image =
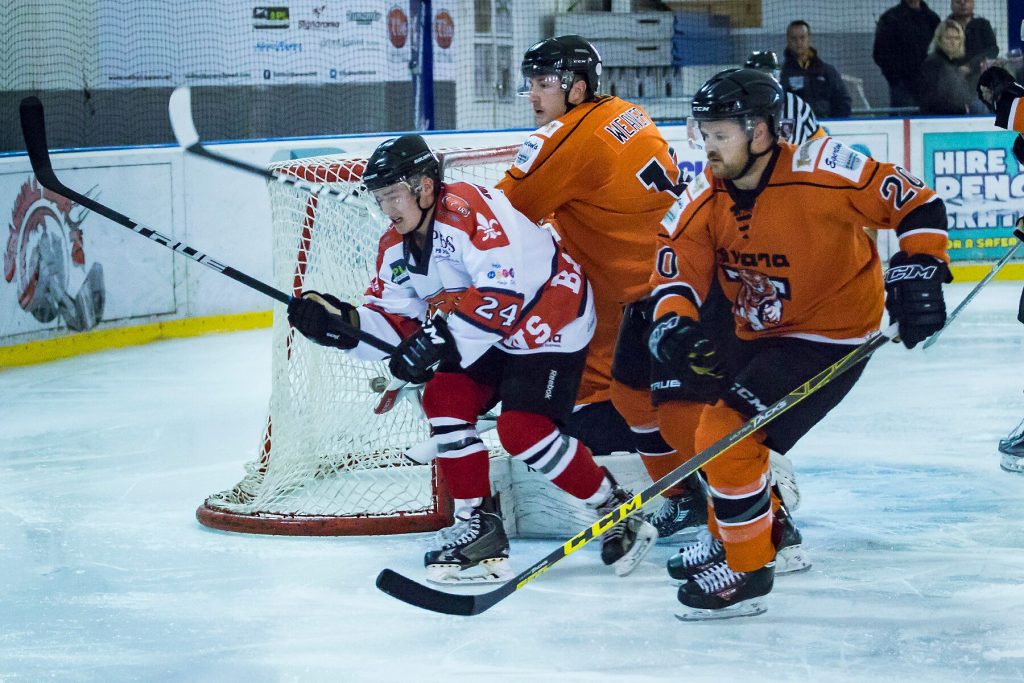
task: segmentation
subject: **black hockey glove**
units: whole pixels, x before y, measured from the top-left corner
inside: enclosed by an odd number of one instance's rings
[[[890,316],[890,322],[898,323],[900,339],[909,350],[942,328],[946,320],[946,311],[941,284],[952,282],[952,276],[946,263],[932,256],[925,254],[909,255],[901,251],[892,256],[885,277],[885,287],[887,291],[886,306]]]
[[[428,319],[418,331],[403,340],[389,362],[389,368],[395,378],[411,383],[420,384],[427,382],[433,377],[435,368],[441,363],[459,364],[460,358],[455,341],[444,318],[440,316]]]
[[[303,293],[301,297],[295,297],[288,304],[287,315],[289,323],[302,334],[316,344],[348,350],[356,347],[359,341],[348,333],[352,327],[358,328],[358,320],[354,313],[355,307],[329,294],[323,294],[311,290]]]
[[[718,356],[714,344],[704,333],[697,322],[688,317],[682,317],[670,312],[655,321],[648,338],[648,348],[654,358],[682,375],[692,373],[700,377],[719,379],[725,377],[726,372]]]

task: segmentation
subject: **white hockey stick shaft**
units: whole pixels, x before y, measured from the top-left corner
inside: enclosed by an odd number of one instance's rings
[[[207,149],[203,144],[193,120],[190,87],[184,86],[175,89],[171,94],[168,107],[170,121],[172,129],[179,146],[187,152],[210,160],[263,178],[267,180],[291,185],[307,191],[317,197],[326,196],[334,197],[343,202],[357,195],[357,189],[344,192],[324,184],[314,184],[285,174],[275,173],[263,167],[225,156]]]

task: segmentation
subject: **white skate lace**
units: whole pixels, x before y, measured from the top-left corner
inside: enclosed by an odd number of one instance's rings
[[[718,552],[721,546],[721,542],[711,534],[707,528],[703,528],[698,533],[697,540],[683,547],[680,551],[681,558],[685,566],[695,566],[705,562]]]
[[[479,535],[480,520],[478,516],[474,514],[468,521],[464,523],[466,527],[462,534],[445,544],[444,549],[454,548],[468,543],[476,539]]]
[[[434,539],[434,545],[443,547],[451,543],[461,536],[466,533],[470,520],[456,517],[454,523],[450,526],[442,528],[435,532]]]
[[[705,593],[716,593],[738,582],[744,575],[743,573],[733,572],[725,562],[721,562],[714,565],[710,568],[697,575],[694,579]]]

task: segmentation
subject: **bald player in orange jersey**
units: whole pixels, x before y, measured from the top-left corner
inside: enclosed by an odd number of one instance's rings
[[[811,139],[798,146],[779,141],[779,119],[784,93],[774,78],[753,69],[731,69],[714,76],[695,95],[692,108],[704,139],[709,167],[691,183],[663,220],[652,280],[655,322],[647,342],[652,356],[670,370],[663,382],[675,382],[691,395],[658,403],[661,433],[680,453],[701,451],[732,432],[805,381],[843,357],[878,331],[884,308],[899,325],[900,340],[910,349],[942,327],[946,318],[942,284],[949,281],[945,204],[929,187],[898,166],[875,161],[830,138]],[[778,538],[772,537],[774,512],[768,476],[768,448],[784,453],[846,396],[863,370],[863,363],[840,376],[703,467],[709,490],[709,532],[668,560],[669,574],[684,582],[677,594],[687,620],[759,614],[773,585]],[[736,337],[728,341],[705,328],[701,307],[715,281],[731,304]],[[878,252],[863,228],[894,229],[900,245],[883,280]]]
[[[589,350],[575,412],[564,430],[588,444],[597,453],[637,451],[654,480],[668,472],[671,450],[658,431],[656,414],[650,399],[648,374],[622,381],[621,372],[612,368],[623,358],[646,356],[643,340],[650,321],[645,305],[631,305],[647,295],[650,265],[653,258],[659,222],[685,186],[673,152],[644,109],[617,97],[599,95],[601,58],[591,44],[579,36],[569,35],[543,40],[526,51],[522,64],[524,83],[519,93],[529,98],[539,128],[524,141],[510,169],[497,185],[519,211],[536,221],[550,220],[570,255],[581,264],[593,287],[598,325]],[[697,478],[668,493],[693,505],[680,511],[680,524],[703,525],[706,508]],[[645,333],[630,335],[631,345],[616,344],[625,306],[627,323],[635,319]]]

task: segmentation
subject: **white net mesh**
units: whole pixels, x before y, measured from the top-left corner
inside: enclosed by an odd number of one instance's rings
[[[383,387],[391,378],[385,362],[361,362],[342,352],[310,343],[291,329],[282,308],[275,309],[273,340],[272,389],[268,420],[256,460],[246,464],[246,475],[234,488],[210,496],[198,512],[200,521],[212,527],[271,533],[378,533],[436,528],[443,524],[430,466],[416,465],[402,454],[428,437],[428,427],[417,402],[400,400],[387,413],[374,414]],[[370,195],[358,183],[364,160],[338,157],[318,157],[273,165],[274,172],[329,186],[341,193],[345,200],[322,192],[317,196],[288,183],[269,183],[273,218],[274,285],[293,294],[314,289],[357,304],[375,272],[377,241],[387,226],[369,210]],[[441,155],[446,180],[464,180],[492,186],[508,166],[516,148],[450,151]]]

